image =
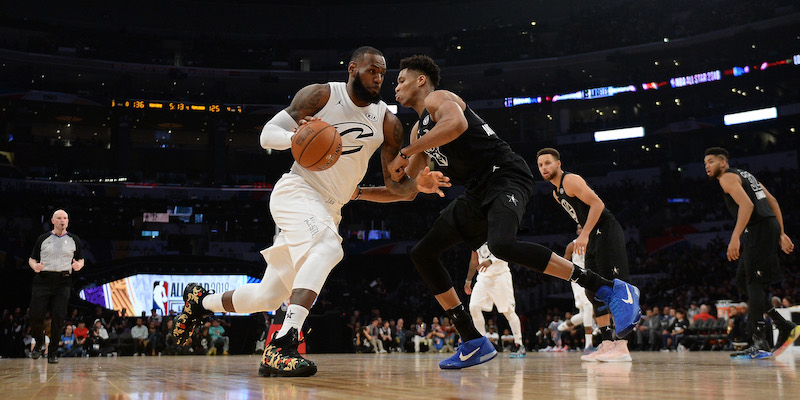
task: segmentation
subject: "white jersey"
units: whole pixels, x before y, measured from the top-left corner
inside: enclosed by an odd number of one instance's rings
[[[353,103],[346,91],[346,84],[342,82],[330,82],[330,98],[324,107],[314,116],[334,126],[342,138],[342,153],[337,162],[325,171],[311,171],[302,167],[295,162],[292,166],[290,173],[301,176],[311,187],[318,191],[329,205],[340,207],[349,201],[358,184],[363,180],[371,157],[384,141],[383,122],[387,107],[383,101],[363,107],[359,107]]]
[[[505,272],[511,272],[506,261],[497,258],[488,250],[488,245],[484,243],[477,251],[479,265],[485,261],[490,259],[491,264],[484,272],[480,272],[480,267],[479,270],[479,274],[489,276],[497,275],[501,274]]]

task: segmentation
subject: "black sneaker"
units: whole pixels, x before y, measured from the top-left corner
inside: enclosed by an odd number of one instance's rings
[[[285,336],[276,339],[277,331],[272,340],[265,349],[259,369],[259,375],[265,377],[281,376],[296,377],[305,377],[314,375],[317,371],[317,367],[315,363],[302,357],[298,352],[297,349],[301,341],[298,341],[298,332],[296,328],[291,328]]]
[[[747,348],[741,351],[737,352],[731,353],[730,357],[738,359],[760,359],[773,357],[773,353],[771,352],[769,347],[766,341],[762,339],[755,339],[754,344]]]
[[[54,356],[49,356],[47,362],[50,364],[54,364],[59,362],[58,356],[52,355]]]
[[[33,359],[39,359],[41,356],[41,351],[37,349],[33,350],[32,349],[30,356]]]
[[[174,320],[173,336],[177,345],[182,346],[188,345],[191,336],[196,326],[206,317],[214,313],[202,307],[202,301],[207,295],[215,293],[210,291],[195,283],[191,283],[186,286],[183,295],[185,303],[183,310]]]

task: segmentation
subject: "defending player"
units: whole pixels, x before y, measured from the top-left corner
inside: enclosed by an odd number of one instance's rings
[[[594,292],[608,304],[618,321],[617,328],[622,335],[633,329],[639,321],[641,313],[638,301],[639,292],[637,288],[620,280],[609,281],[590,271],[580,269],[543,246],[517,240],[516,235],[524,211],[533,191],[533,176],[525,161],[518,155],[457,95],[447,90],[435,90],[439,83],[440,69],[430,57],[418,55],[402,59],[394,96],[400,104],[414,109],[420,117],[412,131],[410,145],[402,149],[388,167],[394,181],[401,181],[408,171],[412,176],[432,160],[455,184],[465,185],[466,191],[443,210],[431,229],[411,251],[411,258],[422,278],[456,326],[464,341],[457,353],[439,364],[442,369],[459,369],[483,363],[495,357],[496,351],[490,342],[475,329],[472,319],[456,293],[450,276],[440,260],[440,255],[454,245],[465,241],[472,250],[487,242],[491,252],[499,258],[561,279],[574,281]]]

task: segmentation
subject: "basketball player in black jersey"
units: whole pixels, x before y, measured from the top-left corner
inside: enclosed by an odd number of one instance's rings
[[[769,309],[769,300],[763,285],[778,284],[782,279],[778,256],[779,249],[788,254],[793,251],[794,246],[790,238],[785,234],[781,209],[776,199],[753,175],[746,171],[730,167],[728,163],[729,154],[724,148],[713,147],[706,150],[704,160],[706,174],[712,179],[717,179],[723,189],[725,205],[736,221],[727,250],[728,261],[740,260],[735,276],[737,289],[748,296],[748,328],[752,336],[753,345],[743,351],[732,353],[731,357],[756,359],[777,356],[787,349],[800,334],[800,326],[785,320],[775,308]],[[770,351],[766,339],[764,312],[769,315],[780,332],[774,348]]]
[[[598,196],[580,175],[563,171],[561,167],[560,153],[554,148],[545,148],[537,151],[537,161],[539,172],[544,179],[554,185],[553,197],[577,223],[584,227],[575,242],[573,251],[585,257],[585,267],[596,272],[601,276],[608,279],[629,279],[629,272],[624,233],[621,226]],[[587,297],[592,301],[595,311],[595,318],[601,332],[602,342],[595,353],[582,356],[581,360],[612,362],[631,361],[626,340],[616,340],[613,335],[611,317],[602,302],[597,301],[594,293],[587,293]]]
[[[445,208],[430,230],[411,251],[411,258],[421,276],[458,329],[463,341],[457,353],[440,363],[440,369],[455,369],[467,367],[488,361],[496,355],[494,348],[474,327],[471,317],[459,299],[450,276],[439,259],[442,252],[464,241],[474,251],[487,242],[490,252],[499,258],[561,279],[574,281],[606,300],[619,324],[618,328],[625,334],[634,328],[640,317],[637,288],[619,280],[610,281],[580,268],[541,245],[517,241],[516,234],[524,211],[533,191],[534,180],[528,165],[457,95],[449,91],[435,89],[439,83],[440,69],[430,57],[418,55],[402,59],[395,94],[399,104],[416,110],[420,118],[412,130],[410,142],[388,166],[393,180],[402,181],[408,172],[413,176],[432,160],[437,168],[450,178],[452,183],[465,186],[466,192]]]

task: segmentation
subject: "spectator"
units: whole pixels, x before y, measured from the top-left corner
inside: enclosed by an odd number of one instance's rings
[[[421,317],[417,317],[414,325],[412,330],[414,335],[412,339],[414,344],[414,349],[415,353],[419,353],[421,350],[421,344],[425,343],[426,347],[426,352],[427,350],[428,344],[426,339],[428,331],[426,325]]]
[[[82,356],[82,347],[77,344],[76,338],[74,334],[72,325],[66,325],[65,332],[62,336],[58,344],[59,346],[57,351],[59,356],[64,357],[78,357]]]
[[[688,320],[686,317],[686,311],[682,309],[678,309],[675,313],[676,315],[674,323],[669,331],[665,330],[662,336],[662,340],[663,348],[668,351],[673,350],[678,350],[681,340],[689,326]]]
[[[514,336],[513,336],[508,328],[504,329],[503,333],[500,337],[501,342],[503,350],[504,351],[511,351],[514,346]]]
[[[499,335],[496,331],[496,327],[493,325],[489,325],[488,328],[488,332],[487,330],[486,336],[488,339],[494,346],[498,352],[503,352],[502,347],[500,343],[500,339]]]
[[[694,316],[693,321],[702,320],[706,320],[710,319],[712,320],[716,320],[716,317],[715,317],[709,313],[710,309],[709,305],[703,304],[700,307],[700,313],[699,313]]]
[[[143,320],[140,316],[136,320],[136,324],[130,331],[134,344],[134,356],[143,355],[146,349],[148,334],[148,328],[143,325]]]
[[[433,347],[437,352],[441,352],[444,347],[445,343],[445,339],[446,335],[439,322],[439,317],[433,317],[432,322],[430,329],[426,337],[428,345]]]
[[[218,346],[221,345],[222,347],[222,355],[229,355],[229,337],[225,335],[225,327],[220,326],[220,322],[218,319],[214,319],[210,328],[209,327],[208,332],[210,339],[210,348],[207,354],[210,355],[216,355]]]
[[[391,352],[395,342],[393,337],[392,332],[389,321],[384,321],[383,326],[379,328],[378,333],[379,340],[382,342],[382,348],[384,351]]]
[[[158,353],[160,354],[160,351],[162,347],[161,342],[162,342],[160,333],[155,322],[151,320],[148,324],[148,337],[145,343],[146,347],[150,349],[150,354],[154,356]]]
[[[395,329],[395,339],[397,343],[398,349],[402,352],[407,351],[406,344],[409,343],[409,338],[413,337],[413,333],[409,330],[405,329],[404,322],[404,318],[398,318]]]

